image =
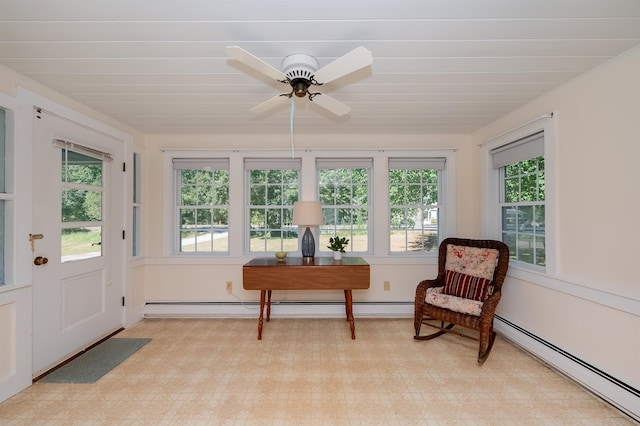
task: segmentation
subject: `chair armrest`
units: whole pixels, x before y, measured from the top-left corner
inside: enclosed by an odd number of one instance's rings
[[[493,294],[484,301],[482,307],[482,312],[481,317],[486,317],[492,320],[499,301],[501,297],[501,291],[498,289],[496,289]]]
[[[444,282],[442,280],[434,279],[424,280],[417,285],[415,299],[416,308],[420,304],[424,303],[426,296],[427,289],[433,287],[439,287],[444,285]]]

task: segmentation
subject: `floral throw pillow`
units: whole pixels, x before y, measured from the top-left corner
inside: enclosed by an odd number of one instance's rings
[[[449,244],[447,247],[447,253],[445,270],[450,270],[464,274],[487,279],[492,280],[494,272],[498,259],[498,250],[494,249],[483,248],[464,246],[460,246]]]

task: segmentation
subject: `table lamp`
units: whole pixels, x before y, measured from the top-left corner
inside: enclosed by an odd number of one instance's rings
[[[301,250],[303,258],[313,258],[315,254],[315,240],[309,226],[321,225],[323,222],[322,210],[321,203],[314,201],[299,201],[294,203],[293,216],[292,225],[307,226],[301,241]]]

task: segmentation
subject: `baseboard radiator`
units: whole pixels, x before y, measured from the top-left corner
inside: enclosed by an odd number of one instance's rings
[[[545,340],[533,334],[496,314],[494,322],[494,329],[499,333],[556,370],[574,380],[593,393],[617,408],[635,420],[640,422],[640,391]]]

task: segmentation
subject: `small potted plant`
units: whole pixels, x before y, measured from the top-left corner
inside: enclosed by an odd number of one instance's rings
[[[350,240],[345,237],[336,236],[329,239],[330,244],[326,247],[333,251],[333,256],[334,260],[342,260],[342,253],[345,253],[345,248],[348,244]]]

